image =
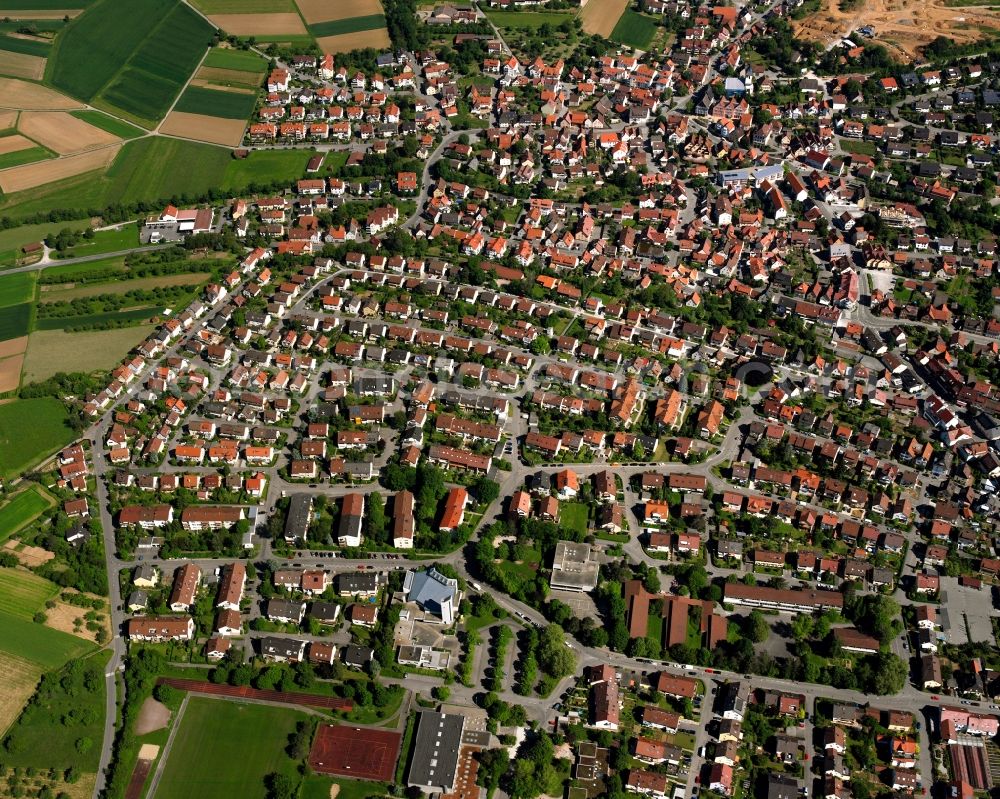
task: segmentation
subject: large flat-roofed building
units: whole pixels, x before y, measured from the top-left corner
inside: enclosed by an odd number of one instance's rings
[[[597,586],[599,567],[592,547],[588,544],[565,541],[559,541],[556,546],[549,585],[554,589],[577,591],[591,591]]]
[[[767,608],[781,612],[794,613],[830,609],[843,609],[843,595],[837,591],[825,590],[797,590],[779,589],[761,586],[749,586],[742,583],[726,583],[724,591],[724,603],[738,605]]]
[[[434,568],[421,571],[408,571],[405,576],[403,589],[404,601],[414,602],[425,612],[437,617],[445,624],[450,624],[454,621],[459,601],[458,581],[444,576]]]
[[[302,493],[293,495],[290,500],[284,530],[284,537],[287,542],[292,542],[298,539],[305,540],[312,515],[312,495]]]
[[[426,792],[436,793],[440,792],[449,793],[454,791],[465,720],[463,715],[441,713],[434,711],[421,711],[418,716],[417,733],[407,781],[408,787],[417,787]]]

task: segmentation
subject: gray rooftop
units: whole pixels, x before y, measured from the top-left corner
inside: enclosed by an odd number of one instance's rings
[[[408,775],[408,785],[433,791],[438,790],[449,792],[454,789],[465,719],[462,715],[440,713],[433,711],[423,711],[419,713],[416,739]]]

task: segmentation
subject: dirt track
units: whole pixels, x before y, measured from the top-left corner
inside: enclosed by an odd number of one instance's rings
[[[861,8],[846,12],[840,11],[839,0],[823,0],[822,9],[801,21],[793,23],[797,36],[818,41],[828,45],[862,26],[869,25],[875,29],[876,41],[885,45],[897,57],[914,60],[919,54],[919,49],[942,34],[961,44],[980,40],[982,28],[1000,28],[1000,11],[984,7],[947,7],[942,0],[864,0]]]

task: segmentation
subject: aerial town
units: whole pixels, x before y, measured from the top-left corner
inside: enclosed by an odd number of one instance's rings
[[[228,91],[253,103],[235,138],[210,145],[251,180],[175,191],[76,217],[37,188],[53,217],[4,216],[0,239],[30,223],[32,237],[0,270],[0,382],[8,359],[16,375],[0,403],[0,649],[0,797],[348,799],[434,795],[442,799],[876,799],[987,799],[1000,789],[1000,273],[996,124],[1000,124],[1000,40],[984,29],[982,40],[931,34],[915,52],[863,17],[824,42],[798,35],[825,3],[797,0],[716,6],[670,0],[621,4],[603,34],[589,29],[603,0],[493,0],[475,5],[357,0],[385,17],[323,20],[320,1],[238,3],[172,0],[218,28],[215,40],[143,147],[197,138],[189,92],[216,92],[237,60],[265,62],[250,88]],[[147,119],[107,88],[65,118],[131,127]],[[55,60],[92,13],[88,7],[46,39]],[[269,39],[240,17],[295,17]],[[18,10],[2,37],[32,43],[45,33],[20,33]],[[0,186],[10,199],[11,169],[0,145]]]

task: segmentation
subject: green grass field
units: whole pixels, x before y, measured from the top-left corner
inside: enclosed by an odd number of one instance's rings
[[[6,307],[0,315],[0,342],[26,335],[30,329],[32,303],[28,302]]]
[[[586,534],[588,527],[588,508],[586,504],[579,502],[561,502],[559,510],[559,526],[566,530]]]
[[[128,225],[119,228],[95,231],[93,238],[83,239],[77,244],[61,252],[53,255],[58,258],[67,258],[102,254],[124,250],[139,246],[139,231],[135,225]]]
[[[374,14],[343,19],[327,21],[313,24],[308,26],[309,31],[317,38],[376,29],[387,26],[384,14]]]
[[[68,661],[79,657],[94,647],[92,643],[81,638],[29,621],[24,620],[8,613],[0,612],[0,628],[5,632],[0,638],[0,650],[31,661],[47,670],[59,667]]]
[[[0,0],[0,11],[17,10],[49,10],[78,9],[87,7],[93,0]]]
[[[127,271],[124,262],[124,255],[78,264],[66,264],[46,267],[41,273],[45,283],[73,282],[100,279],[111,279],[115,276],[111,273],[123,273]]]
[[[19,226],[0,231],[0,265],[13,265],[17,250],[24,245],[41,241],[49,232],[57,232],[62,229],[80,230],[90,226],[90,220],[85,219],[56,223],[47,223]]]
[[[203,62],[203,66],[241,71],[264,72],[268,69],[268,62],[257,54],[249,51],[218,48],[212,48]],[[249,4],[239,0],[241,7]],[[269,8],[271,7],[270,0],[268,0]]]
[[[298,12],[293,0],[193,0],[192,5],[206,14],[222,14]]]
[[[48,57],[52,43],[35,39],[26,39],[9,36],[0,36],[0,50],[43,57]]]
[[[158,315],[164,310],[165,306],[158,305],[154,306],[145,306],[123,311],[110,311],[76,316],[58,317],[37,320],[35,330],[44,331],[89,328],[111,322],[122,324],[140,323],[145,322]],[[173,304],[182,308],[188,303],[183,301]]]
[[[89,110],[71,111],[72,116],[82,120],[93,126],[126,140],[139,137],[145,134],[144,130],[98,111]]]
[[[140,122],[151,124],[163,116],[211,42],[212,30],[210,25],[192,9],[176,0],[132,0],[127,14],[121,13],[121,6],[112,0],[100,0],[92,8],[71,22],[53,49],[49,63],[48,76],[54,85],[73,95],[89,101],[98,99]]]
[[[0,568],[0,613],[6,613],[30,621],[35,613],[43,609],[46,601],[56,595],[59,589],[54,583],[25,569]]]
[[[0,169],[4,169],[45,160],[51,158],[52,154],[45,148],[40,146],[36,146],[0,155]]]
[[[0,276],[0,307],[4,307],[29,302],[33,299],[35,284],[35,272],[26,272],[5,276]]]
[[[208,88],[196,86],[189,86],[181,96],[174,110],[181,112],[207,115],[221,118],[246,120],[254,110],[256,99],[254,94],[239,93],[230,91],[215,90]]]
[[[609,38],[613,41],[643,50],[648,49],[658,29],[653,18],[627,8],[615,26]]]
[[[20,492],[0,507],[0,542],[4,541],[23,527],[35,519],[52,504],[37,486],[32,485],[27,489]],[[0,583],[0,601],[2,601],[2,583]],[[0,604],[0,610],[10,610]]]
[[[520,28],[525,29],[536,29],[547,23],[553,26],[557,26],[566,21],[573,18],[573,14],[569,12],[539,12],[493,11],[486,11],[486,16],[498,27],[514,29]]]
[[[39,461],[72,441],[75,435],[67,424],[68,417],[66,409],[62,402],[54,398],[37,398],[33,399],[20,399],[0,406],[0,476],[9,478],[22,473]]]
[[[201,194],[216,186],[232,158],[230,153],[222,148],[157,137],[142,139],[126,144],[107,172],[110,183],[107,197],[119,196],[122,202],[150,201],[188,194]]]
[[[44,676],[34,699],[11,730],[4,745],[6,764],[26,768],[65,770],[73,766],[78,772],[95,772],[98,766],[103,732],[105,689],[104,670],[111,653],[106,651],[67,665],[58,672]],[[33,625],[45,631],[49,628]]]
[[[246,799],[265,799],[264,776],[273,772],[293,774],[295,764],[284,752],[288,737],[295,729],[296,722],[309,718],[305,714],[291,709],[259,705],[249,705],[191,695],[154,799],[188,799],[193,796],[239,797]]]
[[[256,183],[260,184],[289,181],[302,177],[305,173],[305,167],[309,159],[317,153],[313,150],[254,150],[247,159],[229,159],[221,183],[223,190],[234,193]]]
[[[329,799],[331,786],[335,784],[339,785],[338,799],[366,799],[370,796],[382,796],[387,794],[387,788],[386,784],[350,779],[336,779],[319,775],[310,775],[304,779],[300,794],[300,799]]]

